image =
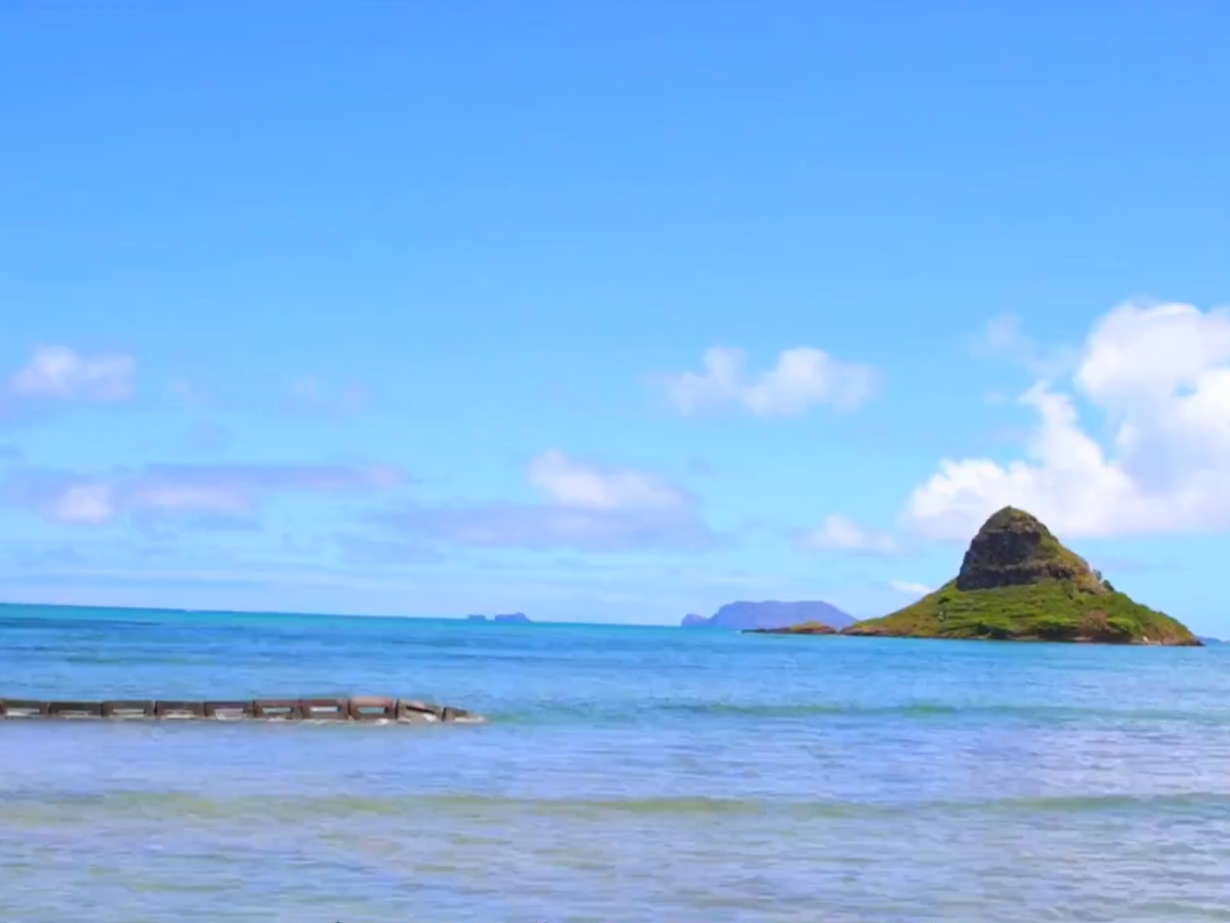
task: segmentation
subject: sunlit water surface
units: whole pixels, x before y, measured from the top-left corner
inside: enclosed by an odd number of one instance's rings
[[[684,630],[0,607],[0,695],[49,698],[216,698],[367,693],[425,697],[486,713],[483,727],[381,727],[250,723],[4,722],[0,728],[0,919],[17,923],[211,921],[475,923],[880,923],[1230,920],[1230,648],[1147,649],[755,636]]]

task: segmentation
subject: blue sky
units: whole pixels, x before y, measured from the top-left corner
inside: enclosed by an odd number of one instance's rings
[[[1219,577],[1230,543],[1230,277],[1228,5],[1193,3],[702,3],[6,4],[0,11],[0,309],[0,596],[26,601],[435,615],[521,610],[543,619],[667,622],[741,598],[826,599],[858,615],[882,614],[951,576],[977,523],[1004,502],[1032,509],[1122,588],[1206,631],[1230,634]]]

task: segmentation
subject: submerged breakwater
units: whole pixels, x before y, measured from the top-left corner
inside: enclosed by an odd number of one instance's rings
[[[462,709],[416,700],[371,696],[343,698],[312,698],[194,701],[170,700],[51,701],[27,699],[0,699],[0,719],[28,719],[202,720],[357,721],[408,724],[455,723],[482,723],[486,719]]]

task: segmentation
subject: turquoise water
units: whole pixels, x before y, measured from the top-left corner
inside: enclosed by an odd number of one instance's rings
[[[879,923],[1230,920],[1230,647],[1170,650],[761,636],[660,629],[0,607],[0,695],[46,698],[225,697],[375,693],[425,697],[485,712],[492,722],[482,727],[377,727],[269,724],[0,722],[0,919],[7,921],[341,921],[345,923],[722,923]]]

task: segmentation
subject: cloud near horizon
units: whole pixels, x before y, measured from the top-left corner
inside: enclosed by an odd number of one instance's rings
[[[745,351],[736,348],[711,347],[703,355],[703,371],[661,375],[660,383],[669,402],[682,415],[694,415],[735,405],[763,418],[800,416],[816,405],[828,405],[839,411],[853,410],[870,398],[878,388],[880,376],[872,366],[835,359],[822,350],[810,347],[799,347],[783,350],[772,368],[755,374],[747,371]]]
[[[30,468],[10,469],[0,483],[0,503],[33,511],[52,522],[90,526],[108,525],[125,517],[140,521],[191,521],[198,524],[252,522],[261,505],[274,495],[286,493],[332,493],[384,491],[408,483],[409,477],[401,468],[389,465],[366,466],[271,464],[153,464],[134,472],[124,471],[92,476],[52,469]]]
[[[994,510],[1009,504],[1030,511],[1063,537],[1090,538],[1230,528],[1230,328],[1230,308],[1201,311],[1192,305],[1172,303],[1145,306],[1129,303],[1117,307],[1095,323],[1080,352],[1067,389],[1061,390],[1042,378],[1017,399],[1036,413],[1037,421],[1029,435],[1024,458],[1002,463],[986,458],[944,459],[931,477],[911,493],[904,514],[906,524],[933,538],[966,540]],[[1081,404],[1100,416],[1111,434],[1106,446],[1081,425]]]
[[[527,467],[526,480],[543,497],[540,503],[497,502],[477,505],[410,504],[378,517],[378,521],[400,534],[422,540],[474,546],[577,550],[604,552],[651,548],[704,549],[716,544],[716,536],[698,515],[695,498],[688,491],[657,475],[635,469],[613,467],[575,460],[554,448],[533,459]]]

